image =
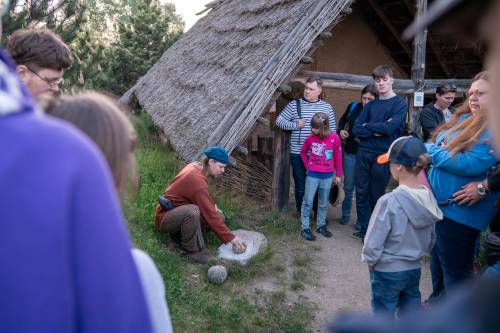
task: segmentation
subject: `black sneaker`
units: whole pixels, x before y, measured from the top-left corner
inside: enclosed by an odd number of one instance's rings
[[[358,231],[352,234],[352,236],[353,239],[359,240],[363,241],[365,236],[365,233],[361,232],[362,231]]]
[[[332,233],[328,230],[326,226],[322,226],[318,228],[317,227],[316,231],[325,237],[329,238],[332,237]]]
[[[301,236],[305,239],[309,241],[313,241],[317,239],[316,238],[312,233],[311,229],[308,228],[301,231]]]

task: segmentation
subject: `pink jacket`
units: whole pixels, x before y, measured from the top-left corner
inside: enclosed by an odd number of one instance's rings
[[[305,167],[308,171],[325,172],[336,172],[336,177],[342,177],[342,161],[341,142],[339,137],[336,133],[332,133],[323,139],[315,135],[310,135],[305,141],[301,151],[301,157]]]

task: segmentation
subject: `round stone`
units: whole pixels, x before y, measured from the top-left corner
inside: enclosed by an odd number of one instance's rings
[[[225,267],[221,265],[215,265],[217,266],[213,266],[208,269],[208,278],[209,282],[216,284],[221,284],[226,280],[228,275],[226,267]]]

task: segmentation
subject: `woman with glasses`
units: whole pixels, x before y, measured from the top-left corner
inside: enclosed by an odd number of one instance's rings
[[[472,205],[464,204],[456,198],[456,193],[469,183],[475,181],[479,181],[485,178],[487,172],[497,161],[493,148],[490,144],[491,135],[487,127],[487,121],[486,106],[490,84],[487,72],[481,72],[473,78],[467,101],[458,108],[452,120],[440,126],[431,136],[426,146],[433,165],[428,174],[430,183],[437,200],[444,215],[444,219],[436,224],[436,233],[437,239],[431,257],[431,267],[433,291],[429,301],[434,301],[442,297],[449,288],[471,276],[476,242],[480,232],[484,231],[497,212],[495,205],[498,195],[485,192],[481,186],[477,186],[477,192],[484,196],[483,200]]]

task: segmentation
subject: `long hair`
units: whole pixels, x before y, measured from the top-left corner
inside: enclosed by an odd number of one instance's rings
[[[322,112],[318,112],[313,115],[313,116],[310,123],[312,129],[319,129],[319,135],[322,140],[324,138],[331,134],[331,131],[329,126],[329,122],[328,115]]]
[[[434,141],[438,133],[446,130],[453,129],[447,133],[444,139],[447,143],[446,148],[450,151],[452,156],[456,154],[470,149],[477,141],[479,137],[487,127],[487,114],[485,110],[481,110],[477,114],[472,114],[469,105],[469,99],[467,99],[455,112],[451,121],[440,126],[431,135],[430,140]],[[489,81],[488,73],[484,71],[478,74],[473,78],[471,83],[481,80]],[[471,114],[468,118],[460,122],[460,118],[466,114]],[[448,140],[455,132],[461,132],[449,142]]]
[[[77,127],[97,144],[105,157],[111,170],[118,193],[121,195],[125,194],[127,185],[131,185],[133,189],[137,188],[138,175],[134,153],[136,142],[135,132],[131,123],[125,114],[119,107],[117,102],[106,96],[95,92],[86,92],[81,94],[63,96],[57,99],[49,100],[45,108],[47,113],[55,117],[68,121]]]

